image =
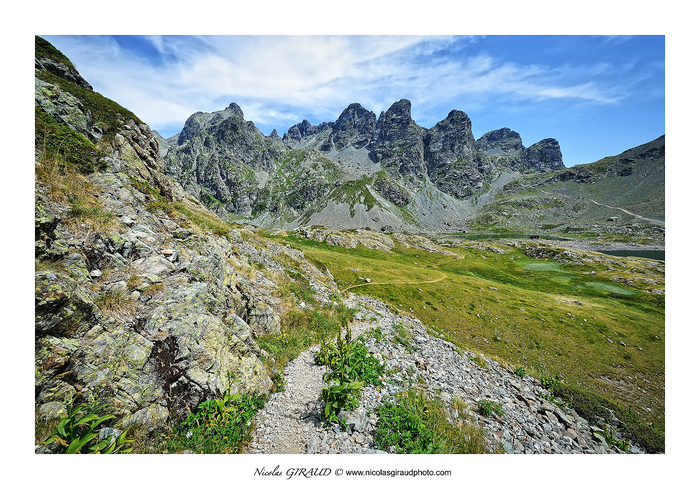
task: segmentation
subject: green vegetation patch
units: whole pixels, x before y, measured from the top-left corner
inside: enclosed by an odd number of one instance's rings
[[[137,123],[142,124],[141,120],[130,111],[113,101],[92,90],[77,85],[45,70],[41,70],[36,73],[37,78],[57,86],[62,90],[69,93],[79,99],[85,109],[90,111],[93,120],[98,121],[97,125],[106,137],[110,141],[125,122],[131,119]],[[36,52],[58,62],[64,63],[74,69],[68,58],[43,38],[35,37],[35,48]]]
[[[129,445],[135,440],[127,438],[128,430],[113,437],[99,438],[99,433],[102,428],[107,427],[107,422],[115,418],[113,414],[104,414],[108,404],[99,405],[93,401],[76,403],[76,396],[67,401],[65,413],[44,443],[46,445],[55,443],[59,453],[73,454],[80,453],[90,453],[94,454],[107,453],[128,453],[134,449]]]
[[[532,271],[549,272],[562,272],[562,264],[557,262],[545,262],[540,261],[528,263],[522,267],[522,270]]]
[[[61,52],[49,42],[39,36],[35,36],[35,57],[40,59],[47,58],[58,63],[62,63],[66,65],[71,69],[75,69],[71,61]]]
[[[372,182],[372,177],[364,176],[358,180],[349,181],[345,182],[340,186],[334,189],[329,196],[328,200],[335,202],[345,203],[349,204],[351,217],[354,217],[356,211],[354,209],[355,205],[363,203],[368,211],[377,204],[376,199],[369,189]]]
[[[178,211],[185,215],[191,222],[206,231],[210,231],[217,236],[227,236],[230,231],[234,226],[212,214],[204,211],[193,209],[181,203],[173,202],[173,207]]]
[[[615,415],[623,424],[621,431],[623,435],[643,448],[648,453],[665,453],[665,435],[654,427],[654,423],[643,423],[635,412],[592,392],[588,392],[560,383],[551,386],[553,393],[575,409],[577,413],[594,425],[601,425],[600,420],[611,421],[611,414]]]
[[[281,334],[277,335],[263,335],[257,341],[260,347],[270,353],[273,357],[275,366],[281,367],[298,356],[303,351],[312,345],[321,343],[326,338],[334,335],[340,330],[344,329],[352,318],[355,310],[347,308],[341,305],[317,307],[313,310],[309,309],[291,309],[282,317]]]
[[[403,393],[397,395],[395,399],[385,401],[376,410],[379,417],[374,440],[378,448],[387,451],[393,448],[398,453],[413,453],[417,454],[438,453],[490,453],[484,432],[463,419],[459,419],[452,422],[447,419],[445,407],[439,399],[429,399],[421,392],[411,389]]]
[[[43,154],[42,159],[59,159],[65,166],[74,168],[84,174],[105,170],[107,164],[100,159],[105,154],[93,144],[84,136],[59,123],[51,116],[35,105],[35,147]]]
[[[222,398],[209,400],[200,403],[196,412],[188,415],[187,419],[169,433],[164,435],[169,451],[177,453],[187,450],[197,453],[217,453],[222,454],[241,453],[246,447],[251,435],[253,425],[252,421],[255,415],[264,405],[265,397],[248,394],[233,394],[227,393]]]
[[[594,289],[603,291],[608,292],[614,294],[626,296],[633,296],[637,294],[637,292],[631,289],[621,286],[610,283],[604,282],[585,282],[585,285]]]
[[[344,409],[350,410],[354,409],[359,405],[362,387],[366,384],[380,385],[381,379],[385,372],[385,368],[381,362],[370,354],[364,343],[364,338],[352,339],[351,330],[347,326],[344,338],[339,330],[335,342],[324,339],[315,359],[316,363],[328,367],[323,377],[327,384],[321,393],[321,400],[325,403],[324,414],[326,424],[333,422],[343,422],[339,417],[340,411]]]

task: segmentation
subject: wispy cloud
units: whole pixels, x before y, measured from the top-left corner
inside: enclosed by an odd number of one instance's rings
[[[61,44],[77,54],[79,68],[94,85],[138,114],[156,128],[179,126],[192,112],[218,110],[233,100],[242,106],[248,119],[265,124],[277,124],[278,131],[283,131],[302,117],[332,120],[348,103],[357,102],[378,113],[400,98],[409,98],[425,112],[449,101],[464,100],[471,105],[482,104],[495,97],[517,100],[572,99],[602,104],[613,103],[624,97],[624,90],[605,75],[612,69],[608,63],[601,62],[559,65],[521,63],[484,52],[480,38],[397,36],[148,36],[138,40],[151,46],[148,50],[106,37],[61,38]],[[620,42],[624,40],[603,38],[601,42]]]

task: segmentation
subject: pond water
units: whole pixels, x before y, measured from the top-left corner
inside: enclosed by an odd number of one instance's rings
[[[491,239],[529,239],[533,235],[525,234],[475,234],[456,233],[452,234],[444,234],[443,237],[456,237],[470,240]],[[555,236],[538,234],[539,239],[550,240],[566,241],[569,239]]]
[[[609,251],[601,250],[596,250],[598,252],[614,256],[629,257],[636,257],[647,258],[656,260],[665,261],[665,250],[659,250],[661,251],[653,250],[613,250]]]

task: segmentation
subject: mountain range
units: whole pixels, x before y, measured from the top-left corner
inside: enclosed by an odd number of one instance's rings
[[[566,169],[558,141],[548,137],[526,148],[519,134],[507,127],[491,131],[475,140],[470,117],[463,111],[453,110],[430,130],[417,125],[411,116],[411,102],[402,98],[377,116],[357,103],[350,104],[335,121],[312,125],[307,119],[290,127],[281,138],[275,130],[266,137],[234,102],[223,110],[210,113],[198,112],[189,117],[180,132],[166,140],[157,135],[169,176],[221,217],[268,228],[293,229],[302,226],[320,226],[337,229],[365,228],[378,231],[439,232],[492,230],[530,233],[558,227],[552,213],[537,213],[537,219],[515,219],[508,225],[493,213],[501,200],[518,200],[523,209],[570,207],[570,200],[594,198],[586,193],[592,182],[606,179],[615,198],[606,205],[640,205],[641,188],[654,189],[655,197],[646,201],[664,202],[664,137],[651,143],[656,152],[647,156],[641,146],[631,161],[627,155],[618,157],[630,164],[616,173],[602,168],[603,162]],[[542,206],[542,194],[529,196],[525,190],[565,181]],[[582,217],[589,224],[608,219],[606,212],[585,212],[592,220],[571,209],[562,211],[570,218]],[[663,205],[653,205],[645,223],[663,224]],[[655,166],[640,179],[639,164]],[[582,207],[598,206],[588,201]]]

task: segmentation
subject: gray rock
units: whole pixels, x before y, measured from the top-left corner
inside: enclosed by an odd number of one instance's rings
[[[172,236],[177,239],[185,239],[189,237],[194,233],[188,229],[183,228],[179,228],[172,232]]]

